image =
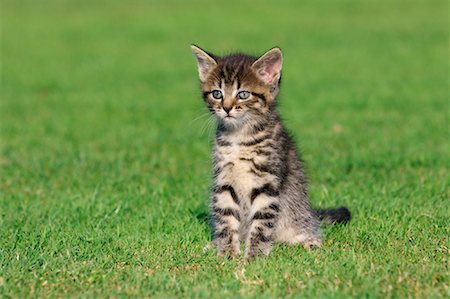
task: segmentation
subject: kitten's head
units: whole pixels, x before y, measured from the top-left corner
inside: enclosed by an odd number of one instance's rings
[[[265,122],[264,121],[275,107],[275,99],[278,93],[281,75],[282,59],[282,54],[280,48],[273,48],[258,58],[242,54],[234,54],[222,57],[217,56],[206,52],[195,46],[191,46],[197,60],[199,75],[203,97],[207,106],[225,128],[232,129],[240,128],[250,123],[256,124]]]

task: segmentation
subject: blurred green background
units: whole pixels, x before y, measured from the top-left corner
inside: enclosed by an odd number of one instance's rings
[[[1,23],[0,290],[1,297],[217,297],[427,297],[448,297],[449,174],[448,170],[449,88],[449,9],[447,1],[320,1],[63,1],[4,1],[1,6]],[[285,122],[301,148],[311,183],[311,199],[315,207],[329,207],[346,204],[355,215],[349,226],[324,228],[326,239],[324,248],[310,253],[298,247],[277,246],[271,256],[246,265],[240,260],[224,260],[201,250],[209,240],[209,228],[206,220],[210,178],[210,149],[214,129],[200,98],[196,64],[189,47],[192,42],[218,55],[238,51],[259,55],[276,45],[284,52],[283,83],[279,104]]]

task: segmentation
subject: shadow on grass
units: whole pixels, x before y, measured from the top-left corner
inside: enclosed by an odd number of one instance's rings
[[[200,224],[208,226],[210,225],[210,216],[207,207],[202,205],[195,208],[191,208],[190,207],[189,212]]]

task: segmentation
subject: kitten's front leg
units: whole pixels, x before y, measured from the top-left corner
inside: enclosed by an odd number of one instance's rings
[[[216,246],[218,254],[222,256],[224,255],[235,256],[239,254],[240,250],[239,234],[240,216],[240,212],[239,201],[233,188],[228,185],[215,188],[212,203],[212,216],[214,231],[214,243]]]
[[[261,253],[265,255],[269,254],[272,248],[276,221],[280,210],[278,193],[271,185],[267,184],[260,188],[254,189],[251,195],[251,223],[246,242],[246,246],[245,259],[250,260]]]

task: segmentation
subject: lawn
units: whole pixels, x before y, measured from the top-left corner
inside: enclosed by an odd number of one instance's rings
[[[1,8],[1,23],[0,288],[1,298],[54,297],[224,297],[389,298],[408,297],[435,298],[449,296],[449,28],[448,1],[251,1],[48,1],[4,1]],[[284,52],[283,85],[278,107],[301,149],[309,174],[311,202],[318,208],[347,205],[354,215],[350,225],[324,228],[325,247],[314,251],[277,245],[269,257],[246,264],[241,259],[227,260],[201,250],[211,238],[207,220],[211,166],[210,153],[214,129],[200,98],[196,65],[189,47],[191,42],[221,55],[236,49],[259,55],[277,44]]]

